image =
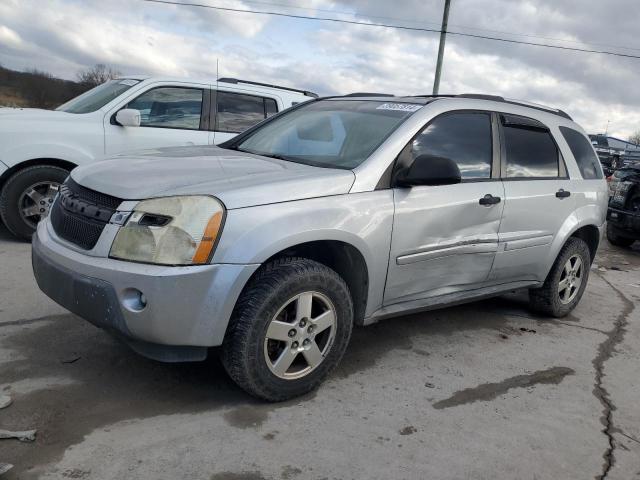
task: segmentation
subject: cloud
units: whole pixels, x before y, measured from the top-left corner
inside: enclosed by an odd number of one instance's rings
[[[163,5],[133,0],[49,0],[6,0],[0,3],[0,63],[12,68],[38,68],[69,79],[80,69],[104,62],[125,73],[145,73],[184,76],[215,76],[216,59],[220,59],[221,74],[310,89],[326,94],[360,91],[383,91],[401,94],[423,94],[431,92],[438,41],[438,34],[219,11],[209,9]],[[568,112],[589,131],[602,131],[610,120],[609,131],[624,138],[640,127],[640,89],[634,88],[640,77],[640,60],[557,50],[448,35],[440,91],[447,93],[479,92],[497,94],[556,106]],[[606,2],[599,0],[522,0],[453,0],[451,9],[450,30],[568,46],[640,53],[637,32],[640,4],[637,0]],[[400,3],[381,0],[314,0],[301,5],[293,0],[281,0],[270,5],[248,0],[217,0],[211,4],[240,9],[272,10],[312,16],[327,16],[438,29],[444,0],[404,0]]]

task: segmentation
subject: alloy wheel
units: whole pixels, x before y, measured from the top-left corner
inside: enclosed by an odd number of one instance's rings
[[[60,185],[59,183],[48,181],[44,181],[32,185],[23,191],[18,200],[18,209],[24,222],[34,228],[38,222],[47,216],[53,203],[55,197],[58,192]]]
[[[583,262],[581,257],[577,254],[570,257],[565,264],[558,285],[558,292],[561,303],[566,304],[570,303],[576,296],[579,292],[583,277]]]
[[[324,360],[332,346],[336,332],[336,310],[329,298],[318,292],[309,291],[301,293],[290,299],[280,308],[267,327],[264,343],[264,357],[268,367],[273,374],[282,379],[291,380],[302,378],[317,368]]]

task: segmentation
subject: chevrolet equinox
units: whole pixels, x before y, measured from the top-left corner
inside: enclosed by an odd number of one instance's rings
[[[561,110],[487,95],[400,97],[371,94],[355,94],[311,100],[275,115],[221,145],[157,149],[79,167],[62,184],[48,217],[39,224],[33,240],[33,269],[40,288],[63,307],[123,339],[139,354],[162,361],[192,361],[205,359],[209,347],[218,346],[226,371],[247,393],[275,402],[300,395],[316,387],[338,363],[348,347],[353,325],[369,325],[381,319],[502,294],[515,289],[528,289],[531,309],[557,318],[569,314],[583,295],[607,214],[607,188],[596,153],[584,131]]]

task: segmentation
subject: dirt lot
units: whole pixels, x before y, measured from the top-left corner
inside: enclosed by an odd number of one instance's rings
[[[0,226],[0,394],[10,394],[14,403],[0,412],[0,429],[21,430],[38,429],[35,443],[24,443],[11,439],[0,440],[0,461],[16,465],[1,478],[166,479],[437,479],[627,479],[640,478],[640,380],[640,247],[630,251],[604,245],[596,260],[584,299],[570,317],[560,320],[534,317],[526,308],[526,296],[519,294],[429,313],[403,317],[356,330],[343,364],[315,394],[275,406],[253,400],[229,382],[215,358],[200,364],[165,365],[141,358],[101,331],[56,306],[37,290],[31,273],[29,245],[14,241]]]

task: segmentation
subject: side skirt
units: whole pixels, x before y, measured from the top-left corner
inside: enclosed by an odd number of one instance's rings
[[[368,317],[364,319],[363,325],[369,325],[384,319],[398,316],[411,314],[451,306],[467,303],[496,296],[514,290],[536,287],[542,286],[542,282],[534,281],[519,281],[502,284],[493,285],[476,289],[457,292],[385,306],[379,309]]]

